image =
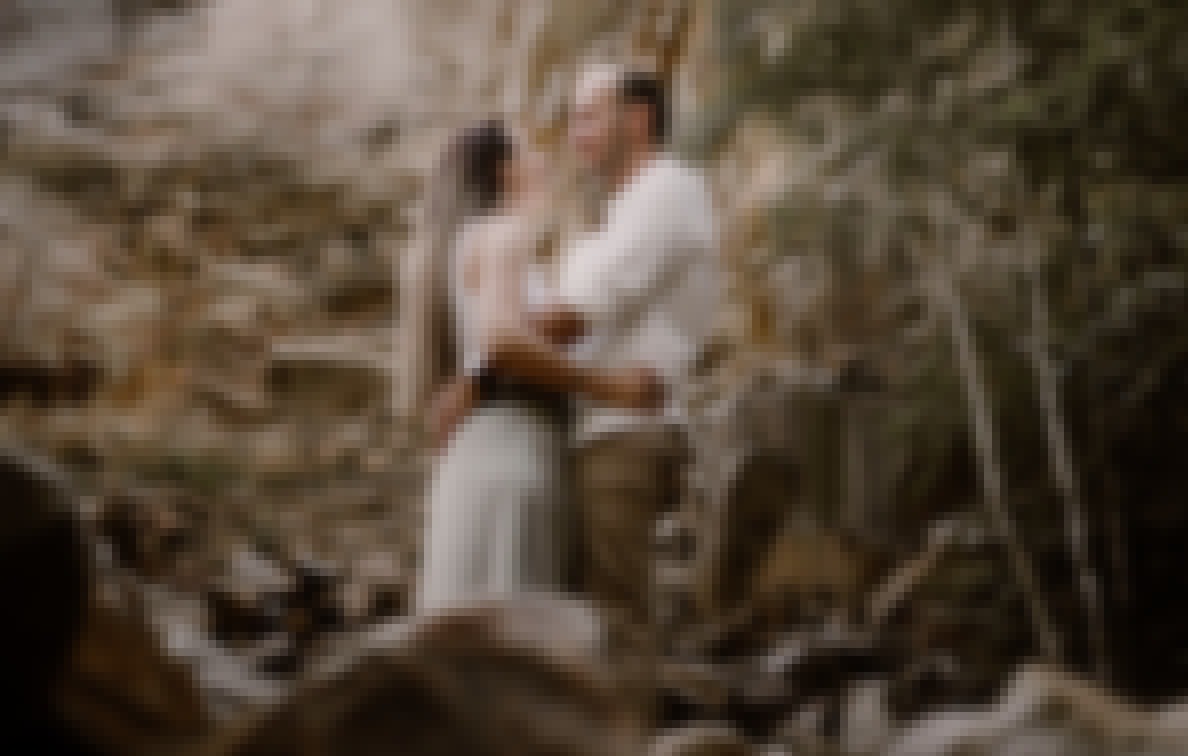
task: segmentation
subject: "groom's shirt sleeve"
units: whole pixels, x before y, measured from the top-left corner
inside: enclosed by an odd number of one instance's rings
[[[601,232],[587,238],[577,252],[577,259],[568,269],[563,287],[565,301],[586,319],[594,339],[605,338],[622,325],[621,320],[643,305],[672,275],[678,275],[696,249],[691,230],[708,221],[712,213],[703,184],[671,166],[664,166],[655,174],[644,177],[639,185],[628,190],[613,207]]]

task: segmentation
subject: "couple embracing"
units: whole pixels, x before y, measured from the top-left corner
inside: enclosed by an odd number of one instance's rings
[[[540,217],[550,209],[549,171],[499,122],[490,120],[468,130],[448,150],[446,164],[466,210],[451,233],[450,291],[461,366],[438,391],[430,416],[441,447],[430,491],[418,611],[431,611],[490,597],[577,593],[596,603],[637,649],[651,631],[649,539],[656,516],[677,505],[679,464],[686,452],[678,394],[707,344],[718,311],[720,279],[713,205],[707,181],[698,171],[665,150],[671,120],[665,86],[653,75],[610,65],[587,69],[572,100],[569,144],[579,165],[603,191],[605,206],[595,230],[565,243],[554,260],[543,260]]]

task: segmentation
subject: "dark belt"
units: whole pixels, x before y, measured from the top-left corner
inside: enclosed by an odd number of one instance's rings
[[[528,384],[493,375],[486,370],[479,374],[479,395],[478,404],[480,408],[485,406],[513,404],[525,405],[543,411],[562,422],[570,422],[573,416],[573,403],[567,395]]]

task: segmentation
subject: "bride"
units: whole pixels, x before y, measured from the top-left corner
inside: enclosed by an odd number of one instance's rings
[[[567,397],[498,377],[482,376],[478,403],[442,446],[429,491],[423,561],[416,601],[418,611],[434,610],[478,599],[562,591],[568,544],[566,458],[570,416]],[[480,366],[486,345],[508,329],[530,330],[532,313],[552,304],[552,289],[541,253],[547,192],[537,158],[521,151],[502,123],[489,120],[464,132],[447,153],[446,174],[454,186],[445,188],[464,209],[454,213],[448,269],[455,338],[464,370]]]

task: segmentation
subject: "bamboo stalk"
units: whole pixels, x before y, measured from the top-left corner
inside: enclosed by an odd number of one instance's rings
[[[1107,682],[1111,671],[1105,622],[1101,604],[1100,580],[1094,568],[1088,545],[1088,528],[1084,502],[1071,452],[1067,427],[1060,397],[1058,382],[1048,352],[1050,340],[1050,327],[1047,303],[1037,265],[1031,273],[1031,333],[1027,343],[1027,350],[1036,376],[1038,395],[1042,411],[1051,473],[1060,489],[1063,500],[1069,549],[1077,570],[1089,625],[1090,643],[1095,676],[1098,682]],[[1029,229],[1025,237],[1025,255],[1036,251],[1034,237]]]
[[[982,378],[982,372],[967,314],[944,259],[937,255],[935,264],[925,267],[922,282],[933,304],[947,321],[957,358],[957,368],[965,388],[965,395],[983,491],[983,501],[992,526],[1007,549],[1009,566],[1027,603],[1035,635],[1042,653],[1049,661],[1058,662],[1064,658],[1064,644],[1053,624],[1031,559],[1018,534],[1005,501],[1004,478],[996,447],[989,395]],[[917,259],[924,257],[917,252]]]

